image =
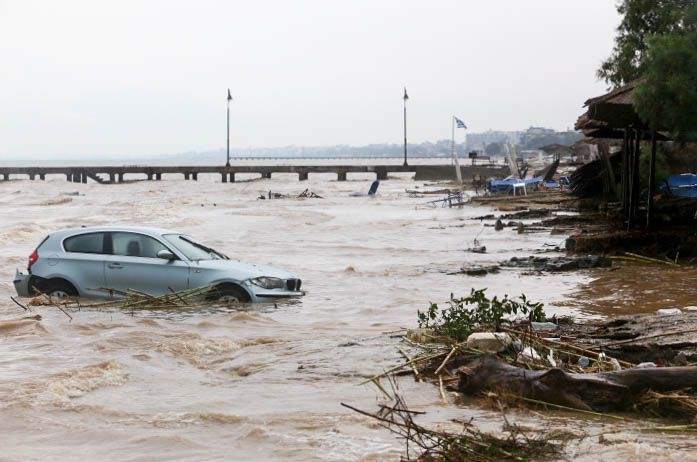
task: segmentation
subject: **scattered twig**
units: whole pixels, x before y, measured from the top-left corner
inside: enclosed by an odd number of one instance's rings
[[[14,303],[20,307],[25,311],[30,311],[26,306],[17,301],[14,297],[10,296],[10,298]]]

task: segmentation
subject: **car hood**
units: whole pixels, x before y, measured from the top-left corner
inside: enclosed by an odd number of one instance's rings
[[[295,278],[295,275],[285,270],[269,266],[260,265],[234,260],[202,260],[197,262],[189,262],[194,267],[218,271],[229,271],[238,274],[244,274],[249,275],[245,278],[253,278],[262,276],[275,277],[283,279]]]

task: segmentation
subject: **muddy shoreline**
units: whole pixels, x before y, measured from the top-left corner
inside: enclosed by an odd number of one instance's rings
[[[507,348],[503,350],[514,353],[514,365],[526,354],[540,367],[558,371],[553,382],[543,369],[540,382],[533,376],[519,375],[510,366],[493,356],[481,358],[475,349],[468,354],[469,338],[465,347],[462,339],[442,338],[431,329],[410,331],[405,340],[414,348],[400,352],[408,362],[398,375],[412,375],[416,381],[425,380],[438,387],[443,401],[450,401],[446,393],[478,396],[485,391],[494,395],[499,408],[502,401],[519,400],[513,395],[520,394],[548,415],[535,425],[545,439],[544,420],[554,418],[559,407],[572,412],[577,407],[584,411],[598,410],[598,403],[615,402],[609,409],[637,409],[663,421],[646,421],[646,426],[660,428],[662,424],[689,424],[675,426],[674,431],[690,432],[692,421],[697,420],[697,388],[692,391],[697,362],[697,305],[679,308],[663,308],[654,313],[633,315],[609,314],[594,319],[552,318],[548,322],[516,325],[516,330],[504,331],[523,335],[522,342],[540,337],[538,346]],[[681,269],[678,258],[671,262],[665,249],[675,250],[674,242],[667,239],[657,246],[657,234],[619,231],[612,219],[565,195],[552,194],[520,198],[476,197],[472,202],[489,204],[499,212],[472,218],[501,233],[513,227],[519,234],[530,233],[570,234],[564,249],[556,248],[551,251],[566,251],[566,256],[543,256],[549,249],[539,248],[529,257],[518,257],[488,265],[467,264],[446,274],[479,278],[513,269],[544,278],[546,274],[595,268],[608,272],[620,272],[625,265]],[[464,433],[440,432],[437,446],[421,443],[429,430],[419,425],[397,391],[393,391],[397,404],[381,417],[389,416],[388,427],[399,434],[406,427],[405,438],[424,451],[427,461],[444,451],[453,451],[449,442],[463,437],[462,444],[469,445],[473,435],[471,427]],[[591,389],[597,378],[589,378],[588,386],[578,383],[586,370],[592,373],[605,370],[609,386],[621,387],[628,380],[637,387],[633,403],[625,391],[612,398],[609,389],[601,400]],[[559,441],[554,450],[562,459],[575,451],[589,435],[577,435],[577,442]],[[675,227],[662,234],[678,236],[682,246],[690,245],[691,230]],[[521,458],[532,446],[511,433],[508,437],[522,444],[508,450],[520,450]],[[565,362],[578,374],[575,378],[567,378],[559,367]],[[532,404],[520,402],[513,414],[520,417],[525,414]],[[486,247],[475,239],[474,246],[465,251],[486,254]],[[654,375],[679,374],[666,382],[652,382]],[[578,396],[571,391],[574,387],[591,388]],[[598,418],[611,420],[617,417],[598,412]],[[492,450],[504,441],[488,440]],[[529,390],[550,387],[549,393]],[[552,389],[569,391],[556,396]],[[454,314],[449,314],[445,322],[452,323]],[[562,355],[562,362],[553,359],[553,355]],[[628,370],[627,379],[623,379],[622,370]],[[535,348],[548,352],[539,356]],[[608,441],[601,435],[598,445]],[[523,360],[523,370],[531,366]],[[681,390],[680,396],[668,390]],[[691,252],[683,250],[683,255],[690,257]],[[596,300],[586,298],[588,306]],[[602,241],[605,245],[588,245]],[[560,450],[568,444],[572,449]],[[636,239],[624,239],[635,234]],[[387,396],[391,393],[380,388]]]

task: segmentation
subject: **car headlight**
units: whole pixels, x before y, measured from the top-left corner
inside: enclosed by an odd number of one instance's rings
[[[284,282],[282,279],[273,277],[258,277],[249,280],[252,284],[265,289],[280,289],[284,288]]]

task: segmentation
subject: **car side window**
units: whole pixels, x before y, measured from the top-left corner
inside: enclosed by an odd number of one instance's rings
[[[113,255],[153,258],[157,258],[157,253],[162,250],[168,250],[164,245],[154,238],[141,234],[125,232],[112,232],[112,243]]]
[[[88,233],[70,237],[64,240],[63,245],[66,252],[81,253],[100,254],[104,254],[104,239],[105,233]]]

